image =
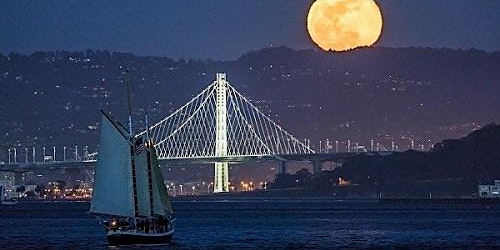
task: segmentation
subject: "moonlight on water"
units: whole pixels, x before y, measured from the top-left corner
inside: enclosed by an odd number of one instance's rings
[[[317,0],[310,7],[307,18],[307,28],[312,41],[325,51],[347,51],[358,47],[369,46],[373,45],[378,39],[381,33],[383,24],[381,11],[377,5],[373,0]]]

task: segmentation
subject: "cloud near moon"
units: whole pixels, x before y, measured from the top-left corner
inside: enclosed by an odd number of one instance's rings
[[[326,51],[332,50],[335,51],[345,51],[364,46],[372,46],[378,39],[382,30],[382,16],[379,8],[373,0],[317,0],[311,6],[307,18],[307,28],[311,38],[319,47]]]

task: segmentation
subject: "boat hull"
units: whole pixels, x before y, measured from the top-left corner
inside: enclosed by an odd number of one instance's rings
[[[112,246],[121,245],[147,244],[166,244],[171,242],[173,231],[168,232],[164,233],[152,233],[148,234],[144,233],[130,232],[126,231],[124,232],[117,231],[113,232],[109,232],[107,235],[108,244]]]

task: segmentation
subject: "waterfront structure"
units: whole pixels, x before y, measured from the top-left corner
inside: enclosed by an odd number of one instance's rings
[[[493,185],[478,185],[478,189],[479,197],[482,198],[500,198],[500,180],[495,180]]]
[[[1,199],[6,200],[11,199],[16,197],[15,188],[15,179],[13,174],[2,172],[0,172],[0,184],[1,190],[0,195],[1,193]]]

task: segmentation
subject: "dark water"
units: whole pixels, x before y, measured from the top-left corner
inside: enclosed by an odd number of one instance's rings
[[[177,219],[174,240],[171,245],[157,247],[153,249],[343,249],[347,248],[402,249],[444,248],[455,249],[485,249],[500,248],[500,205],[460,204],[426,204],[420,203],[394,204],[360,201],[306,200],[262,200],[222,201],[174,201]],[[86,213],[90,203],[44,203],[20,203],[13,205],[0,205],[0,249],[107,249],[104,230],[99,224],[99,220]],[[136,249],[136,246],[119,249]]]

